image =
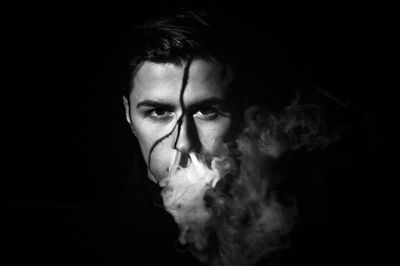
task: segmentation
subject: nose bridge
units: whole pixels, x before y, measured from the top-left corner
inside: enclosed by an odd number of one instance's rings
[[[194,125],[192,120],[185,115],[183,115],[180,122],[176,128],[176,132],[175,137],[173,144],[173,148],[183,153],[188,153],[194,150],[196,146],[197,140],[197,133]]]
[[[173,143],[173,147],[172,148],[177,150],[183,153],[187,153],[196,149],[197,143],[198,143],[197,138],[196,126],[194,124],[192,117],[188,115],[184,101],[184,93],[187,86],[188,85],[190,68],[193,58],[190,58],[187,62],[183,73],[181,91],[180,90],[179,100],[182,111],[182,113],[177,125],[176,130],[175,139]]]

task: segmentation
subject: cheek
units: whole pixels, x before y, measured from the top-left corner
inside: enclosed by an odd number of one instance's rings
[[[229,117],[225,119],[223,119],[213,122],[201,122],[196,125],[200,141],[202,145],[204,150],[208,152],[213,153],[226,141],[232,127],[232,121]]]
[[[139,143],[140,148],[143,156],[146,163],[147,165],[148,160],[148,156],[151,146],[152,140],[148,140],[150,139],[146,138],[146,135],[143,135],[138,132],[135,134],[137,135],[137,139]]]
[[[145,120],[137,119],[133,119],[132,122],[133,127],[143,155],[146,162],[147,163],[149,152],[151,148],[157,140],[161,138],[166,134],[169,132],[166,132],[165,128],[160,128],[156,127],[153,123],[150,123]]]
[[[151,149],[155,144],[159,140],[169,134],[173,127],[173,123],[166,125],[155,124],[144,119],[132,119],[133,128],[136,132],[136,136],[140,146],[142,154],[147,165],[149,165],[149,154]],[[152,173],[155,174],[156,179],[161,179],[167,175],[167,170],[170,165],[171,158],[172,154],[172,137],[170,136],[164,139],[154,147],[151,156],[151,165],[150,165]]]
[[[151,168],[152,172],[156,174],[157,179],[161,179],[164,177],[168,174],[168,169],[170,165],[172,153],[172,148],[171,150],[169,142],[167,139],[166,141],[157,145],[153,151],[151,158]]]

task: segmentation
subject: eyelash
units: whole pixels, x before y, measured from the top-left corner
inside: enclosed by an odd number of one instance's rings
[[[168,119],[171,115],[170,116],[171,111],[166,110],[158,108],[153,108],[155,109],[151,109],[145,112],[146,116],[151,118],[155,120],[159,120],[159,121]],[[165,113],[162,115],[156,115],[156,111],[157,112]],[[169,115],[166,115],[167,114]]]
[[[171,116],[172,111],[167,110],[158,108],[154,108],[149,110],[145,112],[146,117],[149,117],[154,120],[160,121],[169,119],[172,115]],[[212,120],[217,118],[220,113],[216,108],[212,107],[205,107],[203,108],[198,110],[194,115],[196,117],[203,120]],[[202,111],[210,111],[211,109],[211,113],[207,114],[201,114]],[[163,113],[162,115],[157,115],[156,112]]]
[[[202,109],[204,110],[199,109],[196,113],[195,115],[202,111],[210,111],[211,109],[211,113],[207,114],[202,114],[202,117],[198,117],[201,119],[206,120],[212,120],[216,118],[220,113],[216,108],[210,107],[206,107]]]

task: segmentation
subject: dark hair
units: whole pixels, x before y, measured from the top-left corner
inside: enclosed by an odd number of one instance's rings
[[[122,92],[124,96],[128,96],[132,89],[132,82],[136,71],[138,67],[142,62],[147,61],[158,63],[171,63],[179,65],[184,61],[195,58],[210,60],[216,60],[229,68],[233,65],[229,47],[233,46],[227,33],[229,30],[223,23],[211,15],[202,11],[189,11],[187,10],[178,12],[170,16],[164,17],[137,27],[127,35],[122,49],[123,53],[122,68]]]

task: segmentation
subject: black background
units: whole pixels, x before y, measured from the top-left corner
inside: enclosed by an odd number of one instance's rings
[[[4,154],[7,159],[3,174],[1,190],[4,208],[2,220],[7,223],[2,230],[3,238],[10,251],[5,251],[16,264],[32,265],[38,262],[56,265],[75,265],[80,263],[73,260],[92,248],[92,237],[86,228],[96,224],[95,206],[112,185],[123,182],[130,169],[131,158],[137,148],[127,126],[113,75],[113,57],[119,40],[130,27],[161,14],[172,6],[181,5],[175,1],[159,3],[133,1],[125,4],[101,1],[82,1],[78,4],[41,2],[32,4],[19,3],[2,11],[6,13],[3,34],[5,66],[12,73],[3,80],[5,115],[11,122],[3,130],[11,136],[4,139]],[[363,156],[348,159],[354,167],[345,166],[343,172],[337,171],[338,177],[311,181],[303,186],[304,201],[298,204],[312,205],[303,212],[311,212],[299,233],[306,240],[294,247],[292,253],[301,258],[300,265],[363,265],[375,251],[375,239],[374,225],[381,215],[376,213],[380,208],[374,195],[376,178],[384,181],[382,174],[391,149],[393,120],[391,88],[378,85],[375,78],[380,69],[377,51],[383,41],[380,21],[382,16],[378,7],[358,1],[283,1],[260,4],[244,3],[216,3],[205,1],[191,6],[204,7],[238,18],[246,24],[272,33],[295,55],[295,60],[307,68],[309,75],[321,86],[343,101],[352,103],[369,121],[371,136],[362,148]]]

